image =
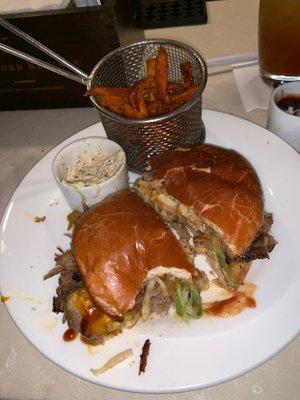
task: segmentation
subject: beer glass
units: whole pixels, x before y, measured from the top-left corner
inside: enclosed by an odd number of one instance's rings
[[[291,81],[300,80],[300,0],[261,0],[259,12],[259,51],[260,73],[262,78],[268,83],[275,85],[285,81]]]

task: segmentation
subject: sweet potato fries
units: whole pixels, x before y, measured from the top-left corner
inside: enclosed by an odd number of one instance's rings
[[[194,82],[191,64],[188,62],[181,63],[180,67],[183,83],[168,81],[168,55],[165,48],[160,47],[156,58],[151,58],[147,60],[147,76],[138,82],[130,88],[116,87],[108,87],[96,86],[86,92],[84,96],[95,96],[99,105],[115,113],[125,116],[129,118],[140,119],[162,115],[167,113],[176,109],[193,97],[198,87]]]

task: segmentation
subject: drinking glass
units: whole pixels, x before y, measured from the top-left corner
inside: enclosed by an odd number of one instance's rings
[[[291,81],[300,80],[300,57],[299,53],[300,45],[300,0],[261,0],[259,12],[259,52],[260,72],[261,76],[266,82],[275,86],[285,81]]]

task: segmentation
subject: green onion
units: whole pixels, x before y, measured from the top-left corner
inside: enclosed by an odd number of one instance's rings
[[[202,315],[203,311],[202,307],[201,300],[199,293],[196,288],[193,284],[190,284],[190,290],[191,302],[193,307],[195,311],[195,315],[196,317],[200,317]]]
[[[234,288],[238,288],[239,284],[238,283],[234,277],[230,267],[226,261],[226,257],[224,253],[221,248],[221,244],[219,240],[216,238],[212,238],[210,244],[210,250],[213,256],[217,261],[222,270],[222,274],[226,280],[229,285]]]
[[[183,290],[184,286],[182,281],[178,280],[177,282],[176,295],[177,293],[176,304],[176,311],[177,315],[183,318],[187,316],[186,309],[186,307],[184,299]]]
[[[177,288],[176,292],[177,296],[176,303],[176,309],[177,315],[186,320],[193,318],[198,318],[202,315],[203,309],[202,311],[201,299],[199,294],[195,286],[186,282],[180,281],[182,280],[177,280]]]
[[[173,282],[170,277],[164,276],[160,278],[156,276],[151,279],[147,282],[142,305],[142,320],[146,322],[149,318],[151,310],[150,309],[151,297],[155,295],[155,288],[156,284],[160,285],[162,291],[165,297],[170,297],[174,301],[177,315],[183,319],[188,320],[192,318],[199,318],[202,314],[201,298],[194,284],[175,277]],[[135,320],[134,315],[133,320],[134,322]]]
[[[226,263],[226,258],[223,252],[221,250],[217,252],[216,253],[217,257],[220,264],[223,268],[227,268],[228,266],[227,261]]]
[[[228,264],[226,261],[226,258],[224,254],[220,249],[216,254],[218,261],[222,268],[227,279],[231,286],[235,287],[233,288],[238,288],[239,286],[238,282],[236,281]]]

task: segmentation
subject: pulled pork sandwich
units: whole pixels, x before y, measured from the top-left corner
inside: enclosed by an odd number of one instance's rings
[[[154,158],[150,164],[150,170],[144,173],[135,185],[135,190],[142,196],[145,201],[153,207],[163,220],[171,224],[177,231],[186,251],[196,254],[202,254],[206,255],[208,262],[217,276],[218,282],[223,288],[231,290],[237,289],[242,282],[249,269],[251,260],[262,258],[268,258],[276,243],[269,231],[273,221],[271,214],[264,212],[264,204],[261,186],[257,174],[247,160],[235,151],[211,145],[203,145],[189,148],[182,148],[170,150]]]
[[[151,207],[144,202],[137,194],[128,190],[120,190],[84,212],[75,223],[71,250],[62,253],[56,257],[57,266],[45,277],[46,279],[60,272],[59,285],[54,302],[54,312],[63,312],[69,327],[80,333],[88,343],[99,344],[109,337],[117,334],[125,327],[132,327],[140,317],[146,321],[152,313],[166,315],[173,304],[178,315],[184,319],[201,317],[202,311],[200,292],[206,282],[202,273],[197,270],[172,233]]]

